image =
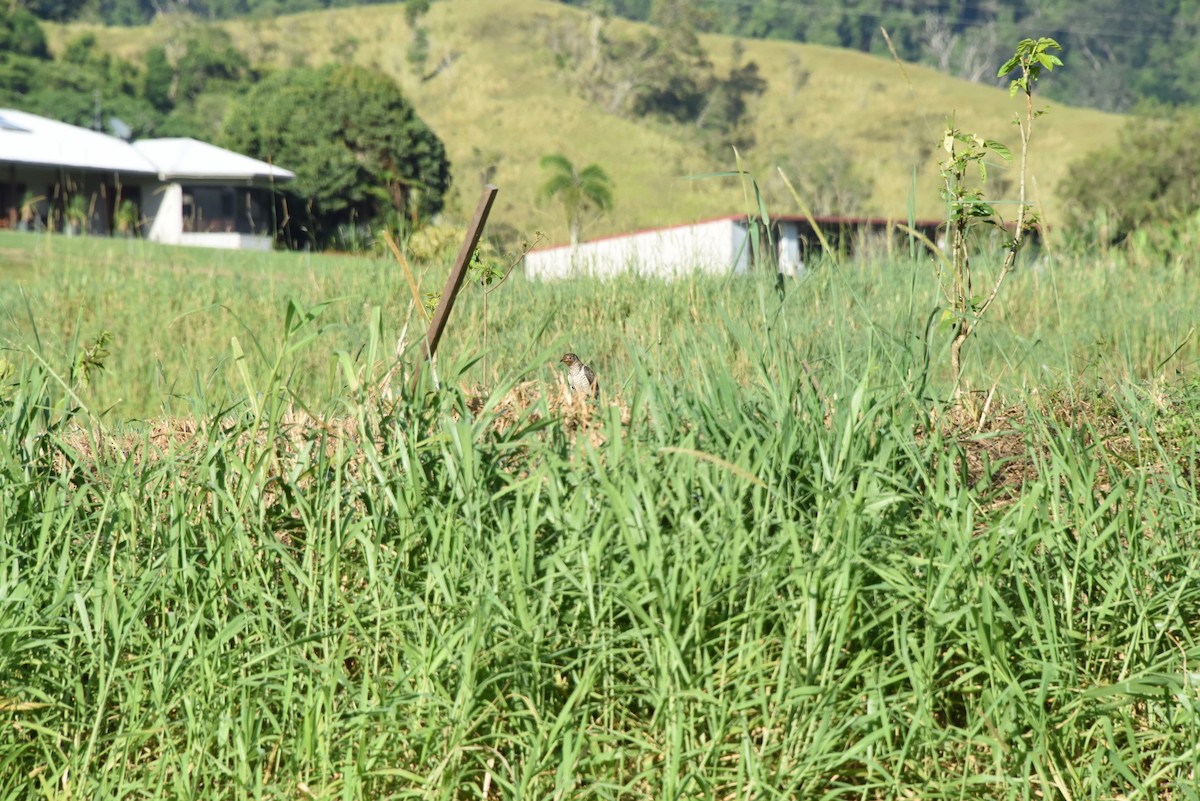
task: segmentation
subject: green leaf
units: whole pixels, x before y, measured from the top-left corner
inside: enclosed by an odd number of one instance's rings
[[[1012,154],[1008,147],[1001,143],[995,140],[986,140],[984,146],[999,156],[1007,161],[1012,161]]]

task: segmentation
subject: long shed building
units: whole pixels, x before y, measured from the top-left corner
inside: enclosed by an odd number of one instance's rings
[[[821,247],[815,230],[819,229],[830,246],[842,252],[852,252],[864,246],[895,246],[900,234],[895,221],[882,218],[780,216],[771,218],[769,225],[743,215],[733,215],[695,222],[604,237],[580,243],[535,249],[527,254],[524,261],[526,276],[539,279],[579,277],[603,278],[626,274],[673,278],[698,273],[721,274],[744,274],[754,270],[773,270],[786,275],[800,275],[806,262]],[[917,220],[914,227],[936,242],[940,222]],[[754,248],[752,238],[757,227],[759,246]]]

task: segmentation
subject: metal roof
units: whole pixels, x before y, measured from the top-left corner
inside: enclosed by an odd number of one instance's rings
[[[295,178],[291,171],[191,138],[146,139],[131,143],[112,136],[14,109],[0,109],[0,162],[158,176],[160,180],[263,181],[286,181]]]
[[[231,180],[238,181],[269,180],[286,181],[295,178],[294,173],[274,165],[190,138],[141,139],[133,143],[133,148],[146,159],[156,165],[159,176],[164,180],[190,179],[195,180]]]
[[[0,161],[36,165],[86,169],[126,173],[158,174],[157,168],[123,140],[104,134],[13,109],[0,109]]]

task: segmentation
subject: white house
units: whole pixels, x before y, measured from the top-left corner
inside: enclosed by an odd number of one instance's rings
[[[142,203],[149,223],[147,238],[166,243],[238,249],[270,249],[274,206],[271,197],[271,188],[294,177],[293,173],[270,164],[190,138],[140,140],[133,143],[134,149],[158,168],[158,179],[163,183]]]
[[[42,227],[101,235],[140,232],[152,241],[223,248],[271,249],[274,235],[272,191],[295,176],[288,170],[192,139],[147,139],[131,143],[112,136],[12,109],[0,109],[0,228]]]
[[[696,222],[606,237],[581,243],[574,247],[566,245],[537,249],[526,254],[524,261],[526,275],[538,279],[577,277],[608,277],[626,273],[671,278],[694,273],[745,274],[754,269],[770,269],[789,276],[799,275],[804,270],[804,259],[819,246],[815,229],[819,229],[833,248],[848,250],[871,237],[881,238],[895,233],[895,221],[878,218],[780,216],[771,218],[770,227],[743,215],[734,215]],[[759,265],[755,264],[750,232],[757,226],[760,236]],[[936,231],[939,222],[917,221],[915,227],[928,235]]]

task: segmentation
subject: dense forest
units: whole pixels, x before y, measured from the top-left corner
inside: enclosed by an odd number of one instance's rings
[[[1025,37],[1049,36],[1063,45],[1068,67],[1048,88],[1048,95],[1064,102],[1111,111],[1125,111],[1146,100],[1171,105],[1195,104],[1200,98],[1200,85],[1193,79],[1200,62],[1197,34],[1200,29],[1200,4],[1178,0],[1146,0],[1136,4],[1120,0],[847,0],[836,4],[814,0],[560,0],[601,13],[660,23],[683,19],[700,30],[760,38],[773,38],[854,49],[884,55],[890,50],[884,29],[900,58],[933,66],[942,71],[974,82],[996,82],[995,69],[1009,54],[1011,43]]]

